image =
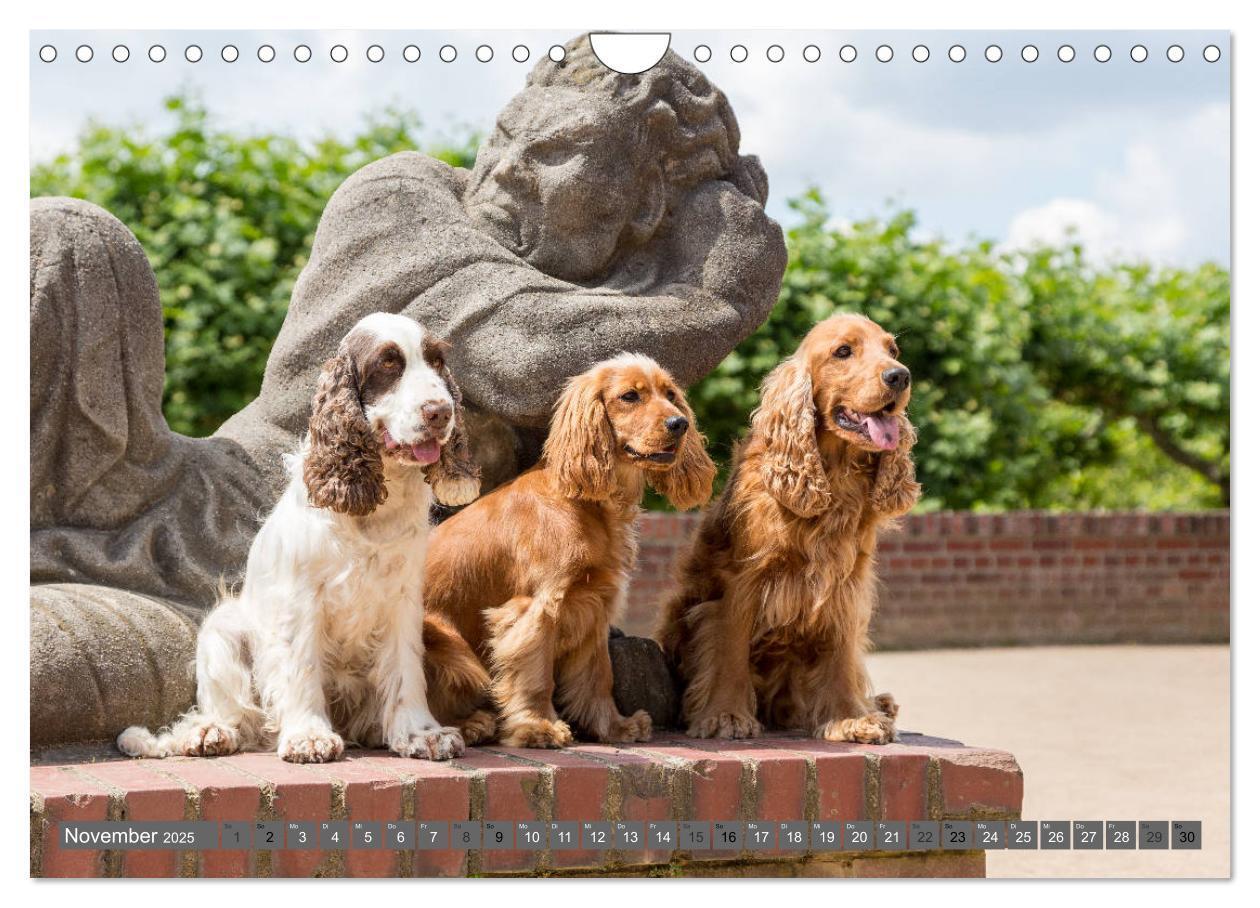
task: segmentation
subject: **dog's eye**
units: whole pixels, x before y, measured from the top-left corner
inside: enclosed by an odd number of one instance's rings
[[[677,401],[677,396],[674,390],[670,389],[666,391],[666,397],[669,402],[673,403]]]
[[[892,344],[889,348],[890,355],[894,358],[898,358],[900,354],[899,348],[896,344]]]
[[[620,400],[627,403],[637,403],[640,399],[639,392],[631,390],[620,395]]]
[[[445,364],[444,358],[439,355],[431,357],[431,365],[434,370],[440,371],[444,368]]]
[[[389,370],[395,370],[402,367],[402,359],[396,354],[391,353],[382,357],[380,364],[382,368]]]
[[[842,345],[834,351],[833,355],[837,358],[842,359],[850,357],[852,353],[852,348],[848,345]]]

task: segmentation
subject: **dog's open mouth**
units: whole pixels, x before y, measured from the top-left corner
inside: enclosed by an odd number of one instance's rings
[[[871,441],[874,445],[882,450],[894,450],[898,446],[900,434],[900,425],[898,417],[894,412],[896,401],[892,401],[876,412],[864,412],[853,410],[843,406],[837,407],[833,414],[837,426],[843,430],[859,435]]]
[[[667,464],[672,463],[676,455],[676,447],[672,446],[665,448],[653,453],[645,454],[638,451],[628,444],[624,444],[622,449],[632,458],[636,460],[644,460],[660,464]]]
[[[402,444],[396,441],[386,429],[383,435],[383,443],[387,451],[400,460],[421,465],[428,465],[437,461],[440,457],[441,447],[436,439],[429,439],[421,442],[410,444]]]

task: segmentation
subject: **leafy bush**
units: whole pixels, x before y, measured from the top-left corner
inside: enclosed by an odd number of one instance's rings
[[[903,358],[915,374],[911,416],[921,433],[916,451],[926,508],[968,509],[1215,506],[1228,502],[1229,274],[1216,266],[1157,272],[1144,265],[1095,270],[1086,263],[1079,248],[1041,249],[1024,256],[1000,255],[988,241],[955,246],[915,237],[911,211],[832,228],[822,197],[812,191],[792,204],[800,219],[788,232],[789,262],[779,302],[766,323],[691,392],[699,421],[723,455],[744,429],[762,377],[795,347],[813,324],[839,311],[862,312],[897,334]]]
[[[1041,249],[1019,256],[998,253],[988,241],[955,245],[917,237],[911,211],[836,228],[820,195],[811,192],[792,203],[798,220],[788,229],[789,264],[779,301],[766,323],[689,393],[719,460],[746,427],[763,376],[794,349],[813,323],[838,311],[861,311],[895,332],[916,383],[911,415],[921,431],[917,455],[926,508],[1188,508],[1229,503],[1229,272],[1216,266],[1158,270],[1144,264],[1094,268],[1075,247]],[[391,109],[369,119],[355,139],[303,142],[278,134],[237,135],[213,128],[202,106],[185,98],[171,98],[172,130],[160,136],[90,123],[73,152],[32,168],[31,195],[72,195],[103,205],[135,232],[156,272],[165,315],[167,343],[166,415],[173,428],[188,435],[207,435],[257,394],[264,367],[327,198],[350,173],[385,154],[426,146],[418,117]],[[425,149],[450,163],[468,167],[475,153],[475,136],[465,142]]]
[[[164,411],[173,430],[193,436],[207,435],[257,395],[269,350],[283,320],[294,284],[306,260],[320,215],[329,197],[345,178],[365,164],[396,151],[421,147],[421,124],[415,115],[389,110],[368,119],[359,135],[347,142],[329,137],[309,144],[277,134],[238,135],[213,128],[202,104],[181,96],[165,102],[173,123],[168,133],[154,137],[135,130],[90,122],[73,151],[31,169],[31,196],[64,195],[87,199],[110,211],[133,231],[149,258],[157,278],[165,318],[167,366]],[[475,154],[475,138],[461,146],[427,149],[450,164],[467,164]]]

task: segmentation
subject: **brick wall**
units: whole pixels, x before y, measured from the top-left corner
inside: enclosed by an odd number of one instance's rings
[[[889,649],[965,646],[1129,642],[1154,643],[1222,642],[1229,640],[1229,511],[1193,513],[1082,513],[1017,512],[988,515],[961,512],[913,515],[904,519],[900,530],[887,533],[880,542],[880,606],[873,626],[877,646]],[[670,587],[670,568],[677,550],[699,522],[696,514],[648,513],[642,518],[639,562],[623,627],[627,633],[651,634],[658,602]]]
[[[760,876],[983,876],[983,851],[868,852],[849,849],[688,850],[678,847],[598,850],[456,848],[413,850],[343,848],[335,850],[246,850],[247,841],[205,851],[69,850],[59,844],[62,824],[87,821],[346,822],[426,822],[448,833],[454,821],[502,821],[510,835],[518,822],[766,822],[771,829],[781,822],[814,821],[1014,820],[1022,815],[1024,773],[1010,753],[907,732],[899,743],[880,746],[834,743],[779,734],[743,741],[696,741],[677,734],[657,734],[651,742],[631,747],[585,744],[555,751],[480,746],[447,763],[404,759],[379,751],[350,750],[342,761],[321,765],[287,764],[268,752],[207,759],[126,760],[106,745],[85,747],[69,759],[47,754],[30,769],[30,875],[34,877],[436,877],[526,874]]]

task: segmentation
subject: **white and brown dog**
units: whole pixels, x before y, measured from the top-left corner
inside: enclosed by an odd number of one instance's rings
[[[348,333],[320,375],[307,437],[296,456],[286,458],[291,481],[252,544],[241,593],[224,599],[204,620],[197,642],[197,706],[158,735],[136,725],[118,736],[118,749],[131,756],[206,755],[276,748],[281,758],[295,763],[337,760],[347,741],[412,757],[448,760],[493,731],[493,718],[476,710],[490,680],[474,654],[450,626],[424,615],[422,590],[431,501],[461,506],[479,493],[479,471],[469,455],[458,390],[445,363],[446,345],[405,316],[377,313],[364,318]],[[466,717],[460,729],[443,725],[441,718]]]

